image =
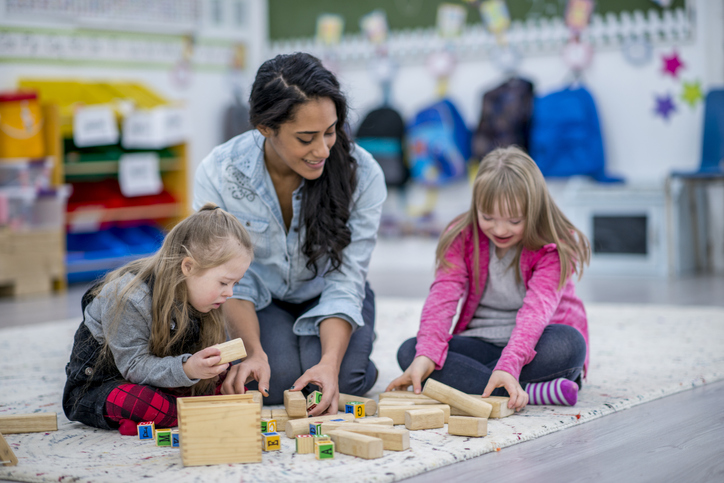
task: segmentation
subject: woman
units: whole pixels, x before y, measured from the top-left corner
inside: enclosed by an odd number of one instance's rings
[[[319,60],[309,54],[299,53],[274,57],[259,68],[250,96],[250,121],[255,128],[214,149],[202,162],[195,177],[194,209],[212,201],[237,217],[254,238],[254,262],[224,308],[231,337],[243,338],[249,357],[230,369],[221,393],[242,393],[247,380],[256,380],[269,405],[282,403],[284,389],[301,390],[309,384],[318,386],[325,396],[309,415],[336,414],[339,392],[363,395],[374,385],[378,370],[369,359],[374,337],[374,295],[365,280],[377,232],[386,190],[382,171],[370,154],[351,143],[345,130],[347,104],[336,77],[322,66]]]

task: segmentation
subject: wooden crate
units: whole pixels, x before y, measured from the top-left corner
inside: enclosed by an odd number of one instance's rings
[[[0,232],[0,295],[24,296],[49,293],[54,289],[64,288],[65,282],[64,250],[65,242],[64,232],[60,230],[45,230],[21,232],[16,232],[3,228]]]
[[[251,395],[231,395],[227,396],[208,396],[184,398],[177,398],[178,418],[182,461],[184,466],[258,462],[262,460],[259,404],[254,402]]]

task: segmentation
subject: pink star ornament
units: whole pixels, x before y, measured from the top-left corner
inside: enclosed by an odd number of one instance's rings
[[[664,75],[668,74],[677,79],[679,70],[685,67],[685,65],[679,58],[678,53],[674,51],[671,55],[667,56],[668,55],[662,55],[663,67],[663,73]]]

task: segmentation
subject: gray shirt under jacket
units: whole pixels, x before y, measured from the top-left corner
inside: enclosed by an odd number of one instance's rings
[[[526,292],[525,283],[516,281],[516,272],[520,268],[511,265],[516,253],[516,249],[510,248],[503,258],[498,258],[495,252],[495,245],[490,243],[489,255],[490,259],[488,276],[485,288],[478,307],[467,329],[459,335],[475,337],[500,347],[507,345],[515,325],[517,313],[522,306]]]
[[[148,345],[151,334],[152,319],[151,315],[152,299],[149,288],[144,282],[129,295],[126,303],[116,304],[116,297],[133,278],[129,272],[122,277],[106,284],[102,290],[85,309],[84,322],[96,341],[102,346],[107,339],[117,368],[121,375],[130,383],[150,385],[161,388],[172,388],[189,387],[197,383],[200,379],[189,379],[183,369],[183,364],[192,354],[185,354],[177,356],[158,357],[150,353]],[[117,315],[118,319],[114,328],[110,327]],[[115,312],[120,308],[124,311],[119,314]]]

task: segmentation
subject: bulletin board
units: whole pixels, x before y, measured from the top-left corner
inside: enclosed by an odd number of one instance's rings
[[[323,13],[340,14],[345,20],[344,34],[360,33],[359,19],[375,9],[383,9],[386,13],[390,30],[403,30],[419,28],[429,28],[435,26],[438,4],[445,3],[465,5],[462,0],[451,0],[447,2],[436,0],[357,0],[351,1],[329,0],[268,0],[269,18],[269,36],[272,41],[295,38],[314,37],[318,15]],[[523,20],[541,18],[562,17],[568,0],[506,0],[512,20]],[[595,14],[605,15],[609,12],[663,10],[651,0],[598,0],[596,4]],[[467,18],[469,24],[480,23],[480,17],[469,7]],[[674,0],[669,9],[684,8],[687,0]]]

